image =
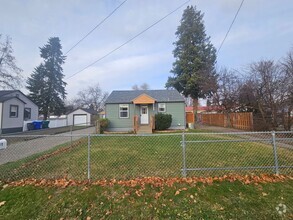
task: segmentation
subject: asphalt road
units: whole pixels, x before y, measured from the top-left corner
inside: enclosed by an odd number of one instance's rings
[[[25,158],[34,154],[42,152],[50,149],[58,145],[66,143],[72,141],[70,136],[65,136],[71,134],[70,132],[66,132],[58,135],[47,136],[45,137],[41,137],[29,140],[23,140],[24,138],[16,135],[14,136],[7,137],[7,139],[17,139],[18,138],[22,140],[17,142],[12,140],[10,145],[8,140],[8,145],[6,149],[0,150],[0,165],[9,162],[17,161],[17,160]],[[82,135],[92,134],[95,132],[95,127],[89,127],[89,128],[73,131],[72,135],[81,135],[81,136],[73,136],[72,140],[80,139]]]

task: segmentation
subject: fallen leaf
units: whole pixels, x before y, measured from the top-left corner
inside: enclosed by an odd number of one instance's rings
[[[141,191],[137,190],[135,192],[138,197],[142,196],[143,194]]]
[[[4,205],[6,202],[7,201],[4,201],[0,202],[0,207]]]
[[[157,192],[155,195],[155,199],[158,199],[162,194],[162,192]]]

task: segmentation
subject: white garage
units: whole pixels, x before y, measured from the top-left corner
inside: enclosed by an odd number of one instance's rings
[[[67,114],[67,123],[68,125],[81,126],[88,126],[92,124],[93,124],[93,118],[96,114],[97,116],[97,112],[91,109],[89,109],[79,108]]]

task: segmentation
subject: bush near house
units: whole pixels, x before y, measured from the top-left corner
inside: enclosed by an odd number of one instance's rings
[[[107,118],[103,119],[99,119],[100,127],[100,132],[102,135],[107,128],[109,124],[109,119],[105,119]]]
[[[167,114],[159,113],[155,115],[155,129],[158,130],[164,130],[168,129],[171,125],[172,121],[172,116],[171,114]]]

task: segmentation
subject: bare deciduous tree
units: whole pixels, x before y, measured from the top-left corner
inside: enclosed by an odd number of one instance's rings
[[[290,112],[288,104],[292,87],[290,81],[290,77],[284,69],[280,63],[277,63],[272,60],[263,60],[258,62],[252,63],[249,68],[249,74],[245,82],[242,86],[240,90],[239,97],[239,103],[257,113],[261,116],[262,122],[264,125],[263,129],[277,129],[281,125],[286,129],[290,129],[285,123],[285,115],[288,115],[288,111]]]
[[[108,93],[107,92],[103,92],[98,83],[94,86],[90,86],[87,88],[79,92],[78,91],[77,98],[73,101],[75,106],[80,107],[90,108],[95,110],[98,111],[104,109],[105,100],[107,99],[108,95]]]
[[[285,86],[282,88],[287,91],[285,93],[286,95],[285,100],[283,104],[284,106],[284,114],[283,120],[284,126],[286,130],[291,130],[291,127],[293,123],[292,115],[293,109],[293,49],[290,49],[292,50],[288,52],[286,56],[281,63],[282,71],[284,72],[285,76]],[[286,113],[287,111],[287,115]]]
[[[11,43],[11,39],[7,36],[5,40],[2,43],[1,38],[2,37],[0,34],[0,86],[4,89],[15,89],[21,87],[22,83],[22,78],[21,74],[22,70],[18,66],[17,68],[15,57],[12,55],[13,51]]]
[[[241,88],[241,81],[235,71],[229,70],[225,68],[221,70],[220,71],[218,75],[218,87],[216,91],[213,96],[213,103],[217,105],[223,107],[220,109],[223,109],[226,113],[238,111],[240,106],[238,101],[240,86]]]
[[[143,84],[139,86],[136,84],[132,86],[132,90],[149,90],[150,88],[150,87],[147,83],[143,83]]]

